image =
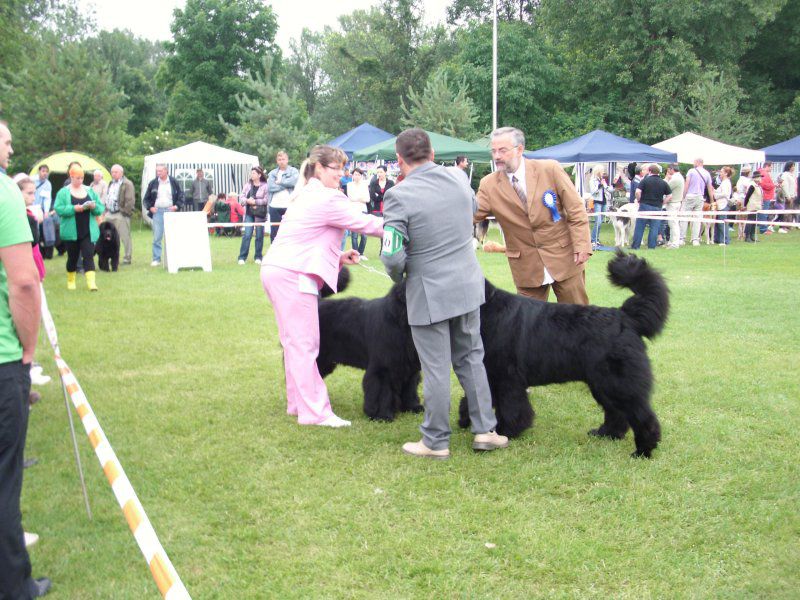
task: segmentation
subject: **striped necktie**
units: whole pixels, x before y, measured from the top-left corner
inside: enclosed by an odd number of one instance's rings
[[[519,198],[523,208],[527,214],[528,211],[528,206],[526,194],[520,185],[519,181],[515,175],[512,175],[511,182],[512,182],[512,186]]]

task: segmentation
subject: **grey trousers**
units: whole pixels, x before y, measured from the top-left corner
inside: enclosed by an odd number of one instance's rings
[[[426,326],[411,326],[413,340],[419,356],[423,374],[424,420],[420,428],[425,445],[430,449],[437,450],[448,448],[450,433],[450,368],[451,364],[466,395],[473,433],[485,433],[494,429],[497,423],[491,404],[491,396],[483,361],[484,351],[480,333],[480,312],[476,309],[470,313]]]
[[[122,213],[118,212],[116,213],[106,213],[105,220],[114,224],[119,234],[121,244],[125,246],[123,261],[127,262],[131,262],[132,254],[132,244],[130,226],[131,217],[125,216]]]

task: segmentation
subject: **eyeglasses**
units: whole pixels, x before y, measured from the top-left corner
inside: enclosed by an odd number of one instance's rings
[[[506,155],[512,150],[518,147],[519,147],[519,145],[515,145],[510,148],[503,147],[495,149],[491,149],[491,152],[492,156],[499,155]]]

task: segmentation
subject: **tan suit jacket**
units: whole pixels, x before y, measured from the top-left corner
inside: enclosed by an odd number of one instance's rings
[[[515,285],[519,288],[539,287],[543,284],[545,267],[556,281],[563,281],[584,271],[584,265],[575,265],[574,257],[575,252],[591,252],[590,232],[586,210],[571,180],[559,163],[553,160],[525,160],[527,198],[529,210],[526,214],[516,193],[512,187],[505,172],[499,170],[484,177],[481,181],[477,196],[478,208],[474,218],[478,222],[493,214],[504,231],[506,252]],[[543,195],[549,190],[555,191],[557,199],[556,203],[561,219],[554,223],[550,210],[543,204]]]

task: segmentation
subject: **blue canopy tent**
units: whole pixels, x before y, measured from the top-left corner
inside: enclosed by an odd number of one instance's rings
[[[608,168],[609,175],[613,177],[616,170],[616,163],[645,162],[668,163],[677,161],[676,153],[660,150],[644,144],[600,130],[596,130],[563,143],[533,151],[527,151],[523,154],[528,158],[537,159],[552,159],[564,164],[576,164],[575,174],[578,191],[582,196],[584,186],[583,175],[586,163],[609,163]]]
[[[366,122],[339,136],[327,144],[331,146],[340,148],[344,150],[351,161],[354,152],[366,147],[379,143],[394,137],[393,135]]]
[[[791,161],[796,161],[800,160],[800,135],[788,140],[761,149],[765,154],[766,160],[776,163],[785,163]]]

